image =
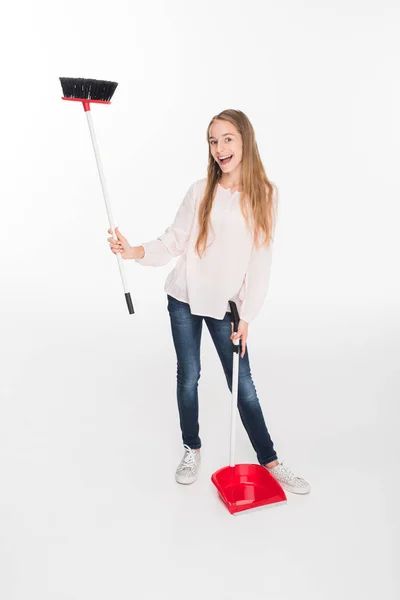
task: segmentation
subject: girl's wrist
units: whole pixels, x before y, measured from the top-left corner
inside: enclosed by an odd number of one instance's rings
[[[144,258],[145,253],[144,248],[143,246],[134,246],[136,247],[132,247],[131,257],[136,260]]]

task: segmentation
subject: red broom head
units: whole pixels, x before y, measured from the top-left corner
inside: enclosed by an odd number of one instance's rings
[[[118,83],[109,81],[92,79],[78,78],[71,78],[59,77],[64,95],[63,99],[68,100],[83,101],[86,110],[90,110],[89,102],[101,103],[105,103],[109,104],[112,97],[118,84]]]

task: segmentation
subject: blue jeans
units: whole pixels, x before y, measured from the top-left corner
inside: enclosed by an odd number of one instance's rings
[[[232,393],[233,344],[230,338],[232,332],[231,325],[231,313],[227,312],[221,321],[212,317],[192,315],[189,304],[167,295],[172,334],[177,357],[177,399],[183,443],[194,449],[201,448],[201,441],[199,435],[198,410],[198,382],[200,378],[200,347],[203,318],[206,323],[223,367],[229,389]],[[260,464],[265,464],[278,459],[273,444],[264,420],[263,414],[251,376],[247,343],[244,358],[239,357],[238,408],[241,419]]]

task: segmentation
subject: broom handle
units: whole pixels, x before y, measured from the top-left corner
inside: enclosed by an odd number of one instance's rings
[[[113,238],[117,240],[114,223],[112,215],[110,203],[107,191],[105,179],[96,138],[90,109],[85,111],[90,132],[98,169],[99,174],[109,222]],[[122,259],[119,253],[116,253],[119,268],[129,313],[134,315],[134,310],[125,275]]]
[[[236,340],[232,342],[235,346],[233,354],[232,388],[231,405],[231,418],[230,441],[230,446],[229,467],[235,467],[235,458],[234,456],[235,452],[236,430],[236,420],[238,401],[238,391],[239,369],[239,354],[241,347],[240,340]],[[233,301],[228,301],[231,309],[232,318],[234,325],[234,332],[238,332],[239,316],[236,305]]]

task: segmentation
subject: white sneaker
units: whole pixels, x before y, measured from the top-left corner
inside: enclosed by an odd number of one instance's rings
[[[310,484],[304,479],[296,476],[281,462],[278,465],[272,468],[264,467],[269,471],[285,490],[298,494],[308,494],[311,490]]]
[[[178,483],[183,484],[190,484],[194,482],[197,478],[200,465],[201,461],[200,452],[192,449],[188,446],[184,444],[185,453],[176,471],[175,478]]]

